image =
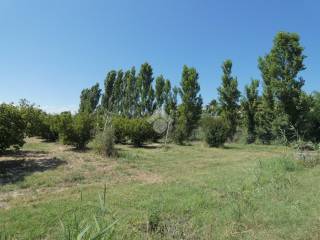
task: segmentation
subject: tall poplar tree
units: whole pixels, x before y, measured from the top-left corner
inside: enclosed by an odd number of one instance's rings
[[[102,107],[107,111],[111,112],[113,108],[113,101],[112,96],[114,84],[117,75],[116,71],[113,70],[109,72],[108,73],[104,82],[104,85],[105,89],[104,94],[102,97]]]
[[[251,84],[245,86],[245,95],[242,100],[241,105],[242,103],[242,111],[243,109],[245,127],[247,128],[247,143],[251,143],[255,142],[257,134],[256,130],[257,126],[257,116],[259,104],[259,97],[258,93],[259,81],[257,80],[252,80]]]
[[[239,113],[239,104],[240,92],[238,89],[238,83],[237,78],[232,76],[232,60],[226,60],[222,65],[223,74],[222,79],[222,85],[218,88],[220,107],[221,105],[221,114],[226,120],[229,127],[228,136],[232,140],[235,134],[238,125]]]
[[[183,67],[182,78],[180,85],[180,91],[179,91],[182,102],[178,109],[178,119],[176,133],[176,141],[181,144],[185,140],[190,137],[193,131],[197,126],[199,120],[200,120],[202,109],[202,98],[199,94],[200,88],[198,81],[199,76],[195,68],[188,68],[186,65]]]
[[[163,76],[164,75],[160,75],[160,76],[156,78],[155,90],[156,106],[157,109],[162,109],[162,107],[165,101],[166,94],[164,90],[166,81]]]
[[[140,115],[142,116],[149,115],[153,113],[155,107],[154,102],[154,92],[152,84],[154,79],[153,77],[153,73],[152,66],[147,63],[145,63],[141,65],[140,71],[138,75],[137,85],[139,90],[139,100]]]
[[[132,67],[130,71],[129,69],[125,74],[125,79],[126,85],[124,95],[123,107],[124,113],[125,116],[130,117],[136,116],[137,102],[137,98],[136,79],[136,72],[134,67]]]
[[[80,98],[80,101],[79,112],[85,112],[90,113],[94,112],[99,102],[101,94],[101,88],[100,90],[99,85],[98,83],[96,84],[90,88],[89,88],[82,90]]]
[[[112,93],[112,97],[113,107],[112,111],[118,114],[121,114],[122,112],[123,89],[123,84],[124,78],[123,80],[124,74],[122,70],[119,70],[117,73],[116,79],[115,80],[113,89]]]
[[[259,58],[259,67],[261,71],[264,82],[264,96],[263,94],[265,105],[269,108],[268,110],[274,113],[278,116],[280,115],[287,119],[287,133],[290,126],[294,126],[298,131],[302,131],[304,126],[303,116],[309,111],[308,104],[308,99],[306,98],[302,88],[305,82],[299,73],[305,69],[304,61],[305,57],[303,53],[304,48],[300,45],[300,38],[297,33],[279,32],[274,39],[272,48],[269,54],[262,58]]]

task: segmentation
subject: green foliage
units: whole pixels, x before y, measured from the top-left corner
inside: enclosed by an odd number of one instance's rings
[[[305,81],[297,75],[305,69],[304,62],[303,48],[300,44],[300,40],[299,35],[294,33],[279,32],[274,39],[273,46],[269,54],[262,58],[259,58],[259,67],[261,71],[264,83],[264,91],[263,100],[268,114],[274,114],[269,118],[273,118],[280,114],[287,116],[288,120],[288,126],[292,126],[302,133],[306,126],[305,124],[304,117],[309,111],[309,101],[302,89]],[[290,141],[294,140],[290,137],[290,132],[286,131],[287,136],[285,137]],[[269,133],[271,124],[269,122]]]
[[[19,107],[21,114],[22,117],[26,124],[26,135],[29,137],[36,136],[41,136],[42,116],[44,113],[41,109],[35,106],[35,104],[32,104],[25,99],[21,99],[19,103]]]
[[[154,101],[155,96],[153,95],[155,94],[152,85],[154,79],[153,76],[153,71],[152,66],[147,63],[145,63],[141,65],[140,71],[138,75],[137,81],[137,85],[139,92],[139,102],[140,114],[141,116],[150,115],[152,114],[155,108]]]
[[[79,112],[85,112],[92,113],[95,111],[100,99],[101,93],[101,88],[100,90],[99,85],[98,83],[96,84],[90,88],[82,90],[80,98],[80,101]]]
[[[177,110],[178,106],[178,102],[177,98],[178,98],[179,89],[176,87],[175,87],[171,90],[170,80],[169,82],[167,79],[165,86],[166,97],[165,100],[165,111],[172,119],[176,120]]]
[[[116,71],[113,70],[108,73],[104,83],[105,87],[105,92],[102,97],[101,105],[103,110],[107,112],[112,112],[119,115],[131,118],[151,115],[157,106],[155,99],[155,94],[157,94],[158,104],[162,105],[164,103],[166,95],[165,94],[164,86],[161,81],[158,80],[157,93],[155,93],[152,83],[154,79],[152,67],[147,63],[140,65],[142,66],[137,77],[135,67],[132,67],[131,70],[124,72],[122,70]]]
[[[205,116],[201,119],[201,125],[204,135],[204,139],[209,146],[212,147],[218,147],[223,146],[223,144],[227,141],[228,135],[228,126],[223,118],[219,117]]]
[[[134,119],[130,119],[128,123],[129,123],[128,130],[128,135],[131,141],[134,146],[139,147],[143,145],[143,143],[149,140],[153,139],[153,138],[155,134],[151,125],[149,122],[142,118],[138,118]]]
[[[152,208],[149,214],[148,219],[148,224],[151,232],[153,232],[157,231],[160,225],[161,220],[160,216],[161,212],[159,208],[160,207],[156,207]]]
[[[115,141],[117,143],[125,143],[129,134],[129,118],[117,116],[112,118],[112,125],[114,129]]]
[[[142,118],[135,118],[131,119],[124,117],[114,117],[112,120],[112,125],[114,129],[115,139],[116,143],[126,143],[129,139],[133,145],[137,147],[139,147],[143,145],[143,143],[149,140],[153,140],[156,136],[157,135],[153,129],[152,126],[146,119]]]
[[[113,110],[114,100],[112,96],[114,84],[117,74],[117,72],[113,70],[109,72],[108,73],[104,82],[105,91],[102,97],[102,104],[103,108],[109,112],[112,112]]]
[[[125,116],[131,117],[138,116],[137,109],[138,96],[137,87],[137,83],[136,72],[135,67],[132,67],[131,70],[127,71],[125,74],[125,88],[123,88],[124,94],[123,92],[124,101],[123,99],[122,110],[122,114]]]
[[[96,151],[98,153],[104,156],[108,157],[112,157],[116,156],[116,150],[114,145],[115,141],[115,137],[113,127],[109,126],[104,129],[104,130],[97,132],[93,141],[93,147]]]
[[[49,141],[56,141],[59,137],[59,115],[55,115],[49,114],[44,113],[43,115],[42,113],[41,123],[42,121],[40,132],[40,136],[44,139],[48,140]]]
[[[180,96],[182,101],[181,105],[178,108],[178,113],[176,133],[175,134],[177,138],[175,138],[177,143],[181,143],[191,136],[192,132],[196,129],[198,122],[201,116],[202,108],[202,98],[199,94],[200,88],[198,81],[198,74],[195,68],[189,68],[185,65],[183,68],[180,92]]]
[[[122,70],[117,71],[117,75],[114,84],[112,94],[112,111],[117,114],[121,114],[122,112],[123,95],[122,92],[124,88],[124,74]]]
[[[247,129],[247,143],[251,143],[255,142],[257,133],[256,131],[257,123],[257,115],[259,104],[259,97],[258,93],[259,81],[257,80],[252,80],[251,84],[246,86],[245,87],[245,96],[242,100],[242,108],[244,116],[245,124],[245,125]]]
[[[220,110],[217,100],[213,99],[210,103],[206,105],[204,111],[205,113],[210,115],[213,116],[218,116],[220,114]]]
[[[258,106],[257,117],[258,122],[257,135],[262,144],[270,144],[272,140],[274,140],[275,137],[273,133],[273,129],[272,127],[275,116],[274,112],[269,108],[266,101],[262,99],[262,103]]]
[[[24,142],[25,132],[26,128],[26,124],[18,108],[11,104],[1,104],[0,107],[0,153],[5,151],[6,149],[10,147],[15,147],[13,148],[18,149],[23,146]]]
[[[219,101],[221,109],[221,113],[227,122],[229,126],[228,137],[233,139],[237,129],[239,116],[239,104],[240,92],[238,89],[238,82],[236,77],[231,76],[232,70],[232,60],[226,60],[222,65],[223,74],[222,79],[222,85],[218,89],[219,97]]]
[[[86,145],[92,137],[93,129],[94,127],[93,122],[92,115],[86,112],[81,112],[72,117],[71,112],[65,112],[60,115],[58,124],[59,128],[60,137],[63,143],[74,146],[78,149],[84,149]]]
[[[61,228],[58,234],[60,239],[69,240],[107,240],[114,239],[115,231],[115,226],[119,220],[115,219],[113,215],[110,210],[106,206],[106,191],[104,191],[104,196],[99,195],[99,201],[96,203],[86,203],[82,202],[82,198],[79,202],[78,207],[68,212],[60,221]]]
[[[188,137],[186,133],[187,133],[186,125],[186,121],[181,115],[179,118],[179,122],[177,122],[174,126],[173,136],[172,136],[175,143],[180,144],[178,145],[183,145],[185,141]]]
[[[312,103],[310,111],[308,115],[307,116],[307,125],[306,130],[307,130],[306,134],[307,138],[314,142],[320,142],[320,92],[314,92],[312,95]]]
[[[167,79],[166,81],[162,75],[160,75],[160,76],[156,78],[155,92],[156,104],[156,108],[158,109],[162,109],[162,107],[167,97],[168,92],[169,92],[171,88],[170,84],[168,87],[168,85],[166,86],[167,81],[168,82],[170,83]],[[166,87],[166,91],[165,92],[165,87]]]
[[[58,123],[59,139],[63,144],[71,144],[70,141],[70,137],[73,133],[73,117],[71,113],[72,112],[63,112],[59,115],[58,119]]]

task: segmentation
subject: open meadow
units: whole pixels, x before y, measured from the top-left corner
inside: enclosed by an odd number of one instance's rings
[[[226,144],[224,148],[208,148],[204,143],[194,142],[188,146],[171,145],[164,147],[160,144],[154,143],[141,148],[134,148],[129,145],[117,145],[119,155],[117,159],[108,159],[100,157],[89,149],[85,151],[77,151],[70,147],[55,143],[48,143],[36,138],[30,138],[18,154],[10,153],[0,157],[0,239],[69,239],[65,236],[66,230],[70,235],[78,223],[81,228],[95,219],[95,204],[102,200],[108,210],[105,220],[110,226],[110,236],[114,239],[320,239],[320,190],[319,186],[320,174],[320,166],[307,167],[297,160],[293,160],[294,152],[290,148],[279,146]]]
[[[0,240],[241,240],[320,240],[320,54],[319,1],[206,1],[190,0],[186,1],[158,0],[76,1],[0,0]]]

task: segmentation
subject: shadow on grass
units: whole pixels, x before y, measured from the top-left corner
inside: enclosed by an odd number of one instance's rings
[[[5,155],[13,159],[3,159],[5,160],[0,159],[0,186],[3,185],[20,181],[23,181],[25,177],[30,175],[36,172],[43,172],[49,170],[54,169],[63,164],[66,164],[66,161],[54,157],[50,158],[45,152],[41,151],[23,151],[10,154]]]
[[[224,145],[219,148],[229,150],[233,149],[236,150],[240,150],[241,148],[242,147],[231,145]]]

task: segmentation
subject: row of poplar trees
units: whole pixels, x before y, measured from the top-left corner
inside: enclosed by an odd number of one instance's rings
[[[259,139],[264,143],[268,143],[276,138],[283,136],[287,139],[292,139],[298,134],[305,135],[305,131],[308,121],[306,116],[312,107],[312,97],[303,91],[304,81],[298,74],[305,69],[304,62],[303,48],[300,43],[300,37],[294,33],[280,32],[275,37],[271,51],[266,55],[258,59],[258,66],[261,72],[263,92],[259,96],[259,80],[254,80],[246,86],[243,96],[239,90],[237,78],[232,75],[232,60],[226,60],[222,65],[222,82],[218,90],[219,100],[212,100],[204,109],[200,93],[199,76],[195,68],[184,66],[179,87],[172,87],[170,81],[161,75],[154,79],[152,66],[147,63],[142,64],[138,74],[134,66],[128,71],[111,71],[107,74],[104,84],[104,94],[97,84],[88,89],[84,89],[81,94],[80,112],[85,111],[91,113],[97,111],[105,111],[131,118],[151,116],[157,109],[163,111],[174,119],[178,142],[186,140],[198,126],[202,114],[209,114],[215,117],[222,117],[229,126],[228,137],[233,140],[240,126],[246,130],[247,142],[251,143]]]
[[[172,88],[170,81],[166,79],[161,75],[156,78],[155,83],[155,90],[153,86],[154,84],[153,70],[150,64],[146,63],[141,65],[140,73],[136,74],[136,70],[134,66],[128,71],[121,70],[117,71],[113,70],[108,73],[104,82],[104,93],[102,94],[98,84],[88,89],[84,89],[81,94],[79,112],[93,112],[96,110],[105,111],[130,118],[140,117],[144,117],[152,115],[156,109],[163,109],[168,115],[177,108],[177,102],[178,88]],[[101,99],[101,104],[99,105],[100,97]]]

